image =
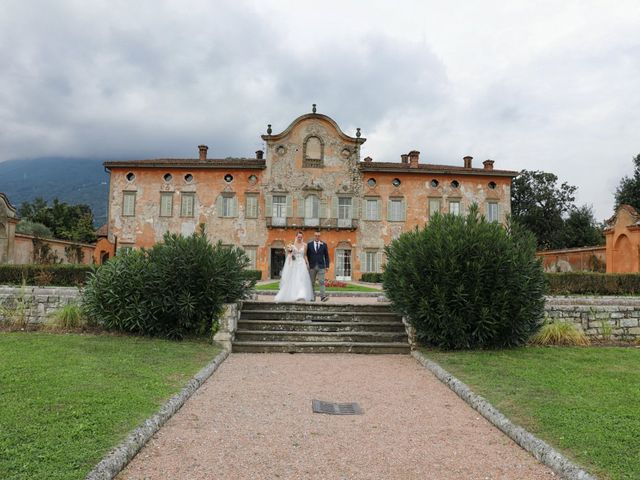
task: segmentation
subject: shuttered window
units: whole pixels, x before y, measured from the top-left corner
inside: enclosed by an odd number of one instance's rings
[[[181,198],[181,202],[180,215],[183,217],[194,217],[194,211],[195,195],[192,193],[183,193]]]
[[[258,218],[258,195],[252,194],[247,194],[245,198],[245,218]]]
[[[123,197],[122,216],[134,216],[135,214],[136,192],[123,192]]]
[[[491,222],[497,222],[499,219],[499,215],[498,202],[488,202],[487,205],[487,212],[486,216],[488,221]]]
[[[376,221],[380,220],[380,199],[376,198],[365,198],[365,220]]]

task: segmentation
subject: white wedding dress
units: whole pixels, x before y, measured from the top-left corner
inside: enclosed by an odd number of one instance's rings
[[[301,249],[297,249],[294,245],[292,255],[287,255],[281,275],[280,285],[280,289],[275,298],[275,302],[294,302],[300,300],[311,301],[315,297],[309,273],[305,259],[305,245]],[[291,259],[295,256],[295,260]]]

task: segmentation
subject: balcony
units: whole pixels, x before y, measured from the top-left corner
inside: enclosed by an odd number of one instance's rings
[[[316,218],[292,217],[282,218],[284,217],[266,217],[266,227],[271,228],[300,229],[304,230],[309,229],[320,228],[324,230],[328,229],[343,230],[354,230],[358,228],[358,219]]]

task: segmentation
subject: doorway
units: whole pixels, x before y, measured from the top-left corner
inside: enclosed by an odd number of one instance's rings
[[[351,249],[346,249],[341,248],[336,250],[335,258],[336,268],[336,280],[343,281],[351,281]]]
[[[285,262],[285,252],[283,248],[271,248],[270,259],[271,270],[270,274],[270,278],[275,279],[280,279],[282,270]]]

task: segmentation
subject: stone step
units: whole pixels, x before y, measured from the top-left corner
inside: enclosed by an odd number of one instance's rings
[[[253,301],[243,301],[242,307],[242,311],[262,310],[287,311],[320,311],[324,312],[339,311],[351,311],[355,310],[361,312],[392,312],[390,305],[387,303],[363,304],[351,303],[324,303],[319,301],[313,302],[285,302],[281,303]]]
[[[357,310],[345,310],[323,311],[314,309],[302,310],[246,310],[243,308],[240,319],[253,320],[271,320],[292,321],[296,320],[301,321],[322,321],[345,322],[369,322],[371,321],[402,322],[402,317],[394,313],[385,311],[379,312],[365,312]]]
[[[405,328],[403,322],[395,320],[391,322],[381,321],[376,321],[364,322],[360,321],[354,322],[349,321],[339,322],[302,321],[290,321],[250,319],[240,319],[238,323],[238,329],[249,330],[288,331],[304,331],[349,332],[353,331],[404,332]]]
[[[290,353],[350,353],[373,354],[410,354],[410,348],[408,343],[379,343],[373,342],[369,343],[353,342],[245,342],[234,342],[232,352],[261,353],[273,353],[277,352]]]
[[[317,332],[291,331],[237,330],[234,345],[237,343],[248,342],[289,342],[298,344],[303,342],[306,343],[334,343],[338,342],[363,343],[408,343],[406,332]]]

